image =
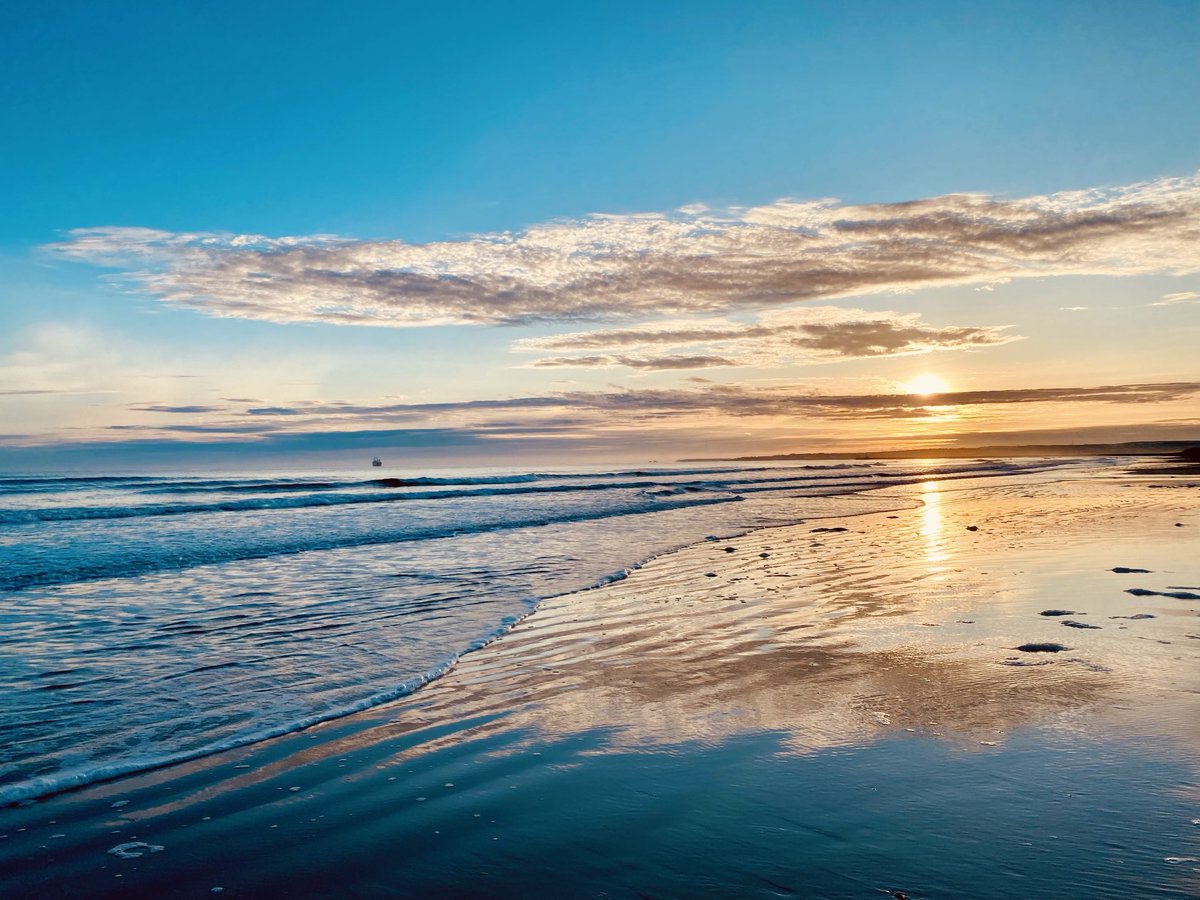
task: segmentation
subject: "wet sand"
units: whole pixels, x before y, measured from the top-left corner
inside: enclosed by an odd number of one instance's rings
[[[1183,479],[1112,477],[1055,481],[1043,476],[981,483],[955,481],[893,492],[905,510],[763,530],[730,541],[712,541],[654,560],[622,582],[548,601],[515,629],[409,698],[279,739],[0,811],[0,895],[19,897],[169,897],[648,896],[949,897],[1192,897],[1200,895],[1200,595],[1200,536],[1200,487]]]

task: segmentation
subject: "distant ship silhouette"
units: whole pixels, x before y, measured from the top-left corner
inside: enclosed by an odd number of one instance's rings
[[[382,462],[379,457],[374,457],[371,463],[373,467],[382,467]]]

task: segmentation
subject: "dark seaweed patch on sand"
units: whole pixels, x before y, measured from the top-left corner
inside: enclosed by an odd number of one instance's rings
[[[1168,591],[1162,592],[1139,588],[1132,588],[1125,591],[1132,595],[1141,597],[1154,596],[1160,596],[1174,599],[1191,600],[1200,600],[1200,594],[1195,593],[1188,591]]]
[[[1023,652],[1031,653],[1044,652],[1052,652],[1056,653],[1070,649],[1064,645],[1046,642],[1047,643],[1025,643],[1013,649]]]

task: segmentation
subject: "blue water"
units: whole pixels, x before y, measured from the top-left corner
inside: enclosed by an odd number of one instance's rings
[[[0,476],[0,801],[6,803],[276,735],[404,695],[447,670],[460,655],[495,638],[546,597],[579,590],[620,576],[655,555],[713,536],[729,536],[760,527],[902,507],[905,501],[875,491],[937,476],[940,480],[1015,475],[1058,463],[987,461],[928,465],[909,462],[541,472],[502,470],[415,472],[222,473],[210,476]]]

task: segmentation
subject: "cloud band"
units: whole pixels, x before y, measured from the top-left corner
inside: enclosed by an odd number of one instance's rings
[[[850,205],[829,201],[779,201],[763,206],[716,211],[693,207],[671,213],[598,215],[454,241],[413,244],[395,240],[357,240],[324,235],[285,238],[114,227],[75,230],[51,251],[73,259],[114,267],[137,289],[165,302],[220,317],[394,327],[441,324],[518,324],[723,314],[847,296],[960,283],[991,283],[1020,277],[1083,274],[1195,273],[1200,269],[1200,176],[1161,179],[1108,190],[1079,191],[1015,199],[960,193],[903,203]]]

